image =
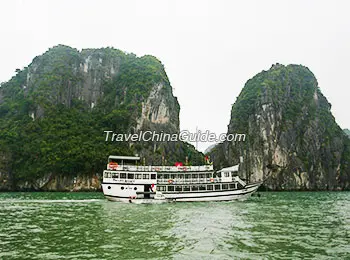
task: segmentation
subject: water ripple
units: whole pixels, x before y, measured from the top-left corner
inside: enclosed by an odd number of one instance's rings
[[[0,259],[186,259],[299,259],[312,258],[325,259],[334,258],[343,259],[350,258],[350,192],[324,192],[314,193],[306,192],[297,193],[263,193],[261,198],[255,197],[246,202],[214,203],[178,203],[158,205],[139,205],[107,202],[100,193],[0,193]]]

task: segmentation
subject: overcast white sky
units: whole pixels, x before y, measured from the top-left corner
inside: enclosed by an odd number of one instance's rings
[[[344,1],[224,1],[220,0],[206,1],[144,1],[24,1],[0,1],[0,81],[7,81],[13,75],[16,68],[22,68],[28,65],[34,57],[41,54],[54,45],[63,44],[79,49],[86,48],[97,48],[110,46],[139,55],[151,54],[160,59],[164,65],[181,106],[180,120],[182,129],[195,131],[196,127],[203,130],[207,129],[218,134],[226,132],[230,117],[231,106],[247,80],[262,70],[268,70],[273,63],[291,64],[302,64],[310,68],[317,78],[322,91],[332,105],[332,111],[339,125],[343,128],[350,128],[349,108],[350,54],[350,2]],[[209,144],[202,143],[197,146],[203,151]]]

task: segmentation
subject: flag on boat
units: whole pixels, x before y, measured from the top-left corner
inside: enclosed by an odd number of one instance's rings
[[[210,160],[210,156],[205,156],[205,164],[207,164],[211,165],[212,163]]]

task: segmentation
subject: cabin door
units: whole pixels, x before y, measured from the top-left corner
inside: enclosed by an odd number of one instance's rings
[[[144,192],[152,192],[151,185],[149,184],[145,184],[144,187]],[[148,193],[144,194],[144,198],[147,199],[151,198],[150,197],[150,195],[151,194]]]

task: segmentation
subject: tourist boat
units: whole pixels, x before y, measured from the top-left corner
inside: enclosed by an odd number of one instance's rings
[[[135,156],[109,156],[108,160],[107,169],[103,173],[102,189],[105,196],[108,200],[142,204],[143,203],[187,202],[198,201],[220,201],[243,200],[251,196],[263,182],[252,183],[248,184],[237,175],[239,169],[239,165],[228,167],[215,172],[212,165],[192,166],[144,166],[140,165],[140,157]]]

